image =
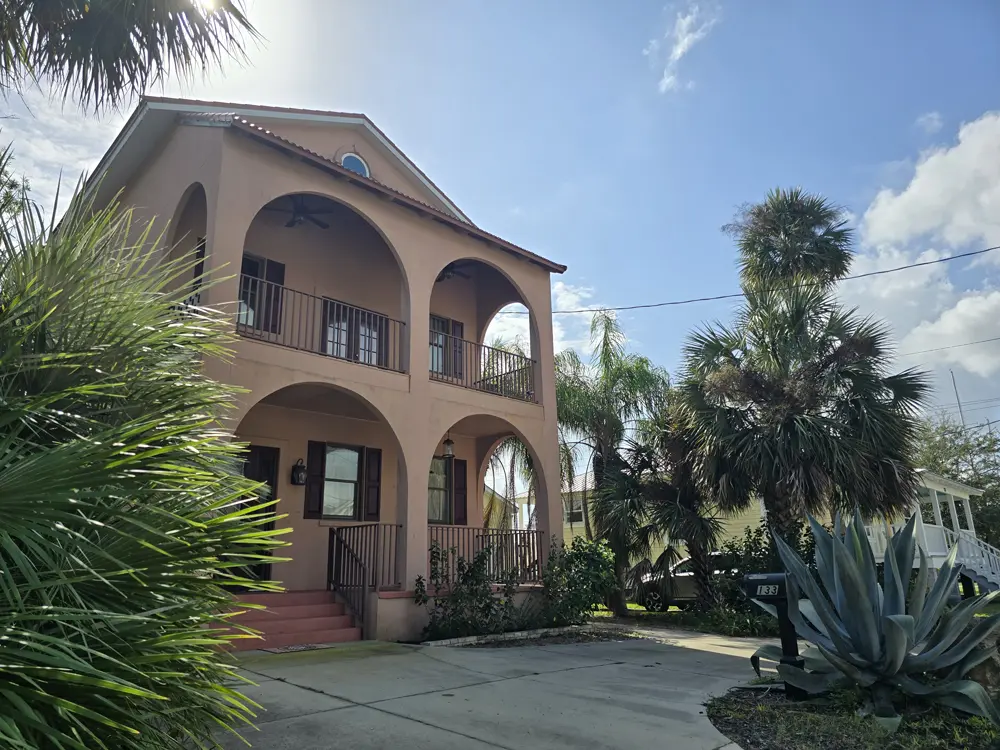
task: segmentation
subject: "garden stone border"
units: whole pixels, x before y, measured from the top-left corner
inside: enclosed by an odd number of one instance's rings
[[[434,647],[455,646],[517,640],[526,640],[540,637],[570,633],[587,632],[593,630],[599,630],[603,628],[595,628],[591,623],[582,625],[576,625],[519,631],[513,631],[505,633],[455,638],[421,642],[420,646]]]

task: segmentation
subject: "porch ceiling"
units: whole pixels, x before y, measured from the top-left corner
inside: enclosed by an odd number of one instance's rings
[[[305,384],[283,389],[267,396],[260,402],[271,405],[317,412],[350,418],[379,422],[380,418],[369,406],[349,393],[321,384]]]

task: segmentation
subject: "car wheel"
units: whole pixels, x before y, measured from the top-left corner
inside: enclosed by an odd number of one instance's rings
[[[658,592],[650,592],[647,596],[644,605],[647,610],[653,612],[661,612],[664,608],[664,603],[662,598]]]

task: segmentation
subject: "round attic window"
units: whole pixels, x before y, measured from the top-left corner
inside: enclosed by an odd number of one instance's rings
[[[351,171],[366,177],[370,176],[368,165],[360,156],[354,153],[346,153],[341,158],[341,162],[342,166]]]

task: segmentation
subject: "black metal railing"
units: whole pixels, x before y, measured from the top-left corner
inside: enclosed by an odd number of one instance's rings
[[[473,342],[432,330],[430,334],[430,375],[432,379],[521,400],[535,402],[534,375],[534,361],[519,354]]]
[[[471,562],[478,553],[487,548],[491,548],[488,569],[491,582],[502,582],[511,573],[516,573],[520,583],[532,583],[541,581],[541,565],[542,533],[537,530],[501,530],[449,525],[428,525],[429,544],[437,543],[444,551],[454,551],[448,556],[451,577],[454,581],[456,560],[460,557]]]
[[[369,578],[370,574],[364,563],[340,535],[341,529],[332,527],[329,531],[328,554],[328,567],[327,576],[329,589],[341,595],[351,613],[355,618],[357,627],[364,628]]]
[[[243,336],[269,342],[293,349],[301,350],[399,372],[405,372],[403,357],[405,337],[405,323],[377,312],[345,304],[339,301],[297,291],[244,274],[240,276],[239,305],[237,316],[237,332]]]
[[[402,589],[398,550],[400,525],[385,523],[367,523],[358,525],[344,526],[338,528],[340,537],[365,565],[370,575],[368,585],[373,590]]]

